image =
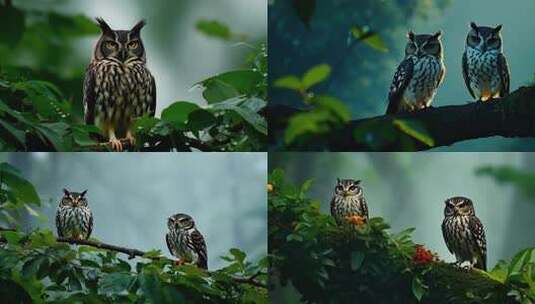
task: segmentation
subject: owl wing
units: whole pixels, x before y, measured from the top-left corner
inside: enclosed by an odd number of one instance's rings
[[[93,69],[93,65],[91,63],[86,70],[84,85],[84,95],[83,99],[84,111],[84,115],[85,123],[89,125],[94,124],[95,118],[95,105],[96,101],[95,94],[95,73]]]
[[[450,253],[454,254],[454,252],[452,246],[450,246],[450,240],[446,225],[446,220],[444,220],[442,224],[442,229],[443,237],[445,241],[447,247]]]
[[[198,230],[194,230],[190,235],[191,239],[191,244],[189,244],[190,248],[195,252],[197,253],[198,257],[197,265],[203,269],[207,269],[207,249],[205,241],[202,235]]]
[[[56,213],[56,225],[58,236],[61,238],[65,237],[64,236],[62,232],[61,225],[61,219],[60,210],[58,209]]]
[[[149,108],[149,116],[153,117],[155,116],[156,106],[156,89],[155,80],[153,76],[151,74],[151,78],[152,96],[152,101]]]
[[[474,215],[468,222],[469,229],[474,237],[475,243],[476,249],[477,247],[479,257],[477,267],[481,269],[486,271],[486,255],[487,257],[486,250],[487,252],[486,243],[486,239],[484,229],[482,224],[480,220]]]
[[[412,77],[413,73],[414,64],[412,60],[408,59],[404,59],[400,64],[397,69],[394,75],[390,88],[389,95],[388,94],[389,103],[387,109],[386,114],[394,114],[398,112],[402,100],[403,94],[409,83]]]
[[[466,51],[463,55],[462,60],[462,68],[463,76],[465,83],[466,86],[471,96],[475,99],[476,99],[475,95],[471,88],[470,83],[468,67],[467,56]]]
[[[334,217],[335,221],[336,221],[338,225],[339,224],[337,218],[336,214],[335,201],[335,197],[333,196],[332,200],[331,198],[330,206],[331,216]]]
[[[89,238],[92,232],[93,228],[93,216],[91,212],[89,212],[89,217],[88,230],[87,234],[86,239],[90,239]]]
[[[500,53],[498,56],[498,70],[500,77],[502,86],[502,90],[500,92],[500,97],[503,97],[509,94],[510,90],[510,74],[508,65],[506,59],[504,55]]]
[[[367,202],[364,197],[362,197],[361,206],[362,211],[362,215],[360,216],[367,218],[365,219],[369,219],[368,213],[368,209]]]
[[[174,253],[172,249],[172,245],[171,245],[172,243],[170,239],[170,235],[168,232],[166,235],[166,243],[169,251],[173,256],[174,254]]]

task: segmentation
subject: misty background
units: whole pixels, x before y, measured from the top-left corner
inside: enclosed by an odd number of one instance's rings
[[[255,44],[260,41],[265,41],[267,33],[267,0],[227,0],[223,1],[207,0],[190,0],[174,1],[156,0],[152,1],[134,0],[94,0],[90,1],[76,0],[19,1],[13,0],[13,6],[54,11],[69,15],[82,14],[90,18],[101,17],[114,29],[131,29],[140,19],[145,19],[148,24],[142,29],[141,35],[147,55],[147,65],[156,80],[157,96],[157,105],[156,116],[160,115],[161,110],[176,101],[188,101],[203,104],[202,89],[193,86],[200,81],[220,73],[239,68],[244,64],[244,58],[250,51],[250,47],[246,45],[207,37],[196,29],[196,23],[200,20],[216,20],[228,25],[233,32],[244,35],[248,43]],[[95,36],[77,40],[69,57],[62,60],[61,64],[47,68],[54,71],[60,71],[64,78],[71,79],[83,76],[84,69],[90,62],[94,46],[99,36]],[[28,66],[33,66],[31,55],[22,59]],[[54,49],[48,49],[48,57],[54,57]],[[82,79],[78,79],[78,83],[81,94]],[[81,103],[81,99],[74,102]]]
[[[535,41],[532,37],[535,29],[535,20],[532,13],[535,9],[535,1],[514,0],[510,1],[488,0],[455,1],[451,0],[428,1],[424,0],[364,1],[341,0],[335,1],[316,1],[316,8],[307,26],[305,19],[297,13],[289,1],[274,0],[269,4],[270,85],[278,78],[291,74],[300,76],[311,67],[325,62],[333,68],[330,79],[313,89],[314,93],[332,95],[343,101],[351,110],[353,119],[383,115],[386,109],[388,90],[396,68],[403,58],[407,32],[412,29],[415,33],[432,33],[442,29],[446,72],[445,79],[434,100],[433,106],[463,104],[472,100],[465,86],[462,74],[462,56],[470,22],[474,21],[479,25],[495,26],[502,23],[503,49],[511,71],[511,91],[535,81],[535,59],[533,52]],[[511,139],[494,137],[457,143],[450,147],[439,148],[434,151],[531,151],[535,149],[535,139]],[[380,35],[388,51],[380,52],[363,43],[355,43],[348,37],[352,26],[367,27]],[[299,95],[287,90],[270,87],[271,103],[288,105],[303,109],[304,105]]]
[[[485,227],[487,242],[488,268],[492,269],[498,260],[511,258],[522,249],[535,246],[535,223],[532,218],[535,213],[535,197],[525,197],[515,186],[497,184],[492,177],[476,175],[476,170],[485,166],[506,166],[524,172],[535,173],[535,156],[531,153],[270,153],[269,160],[270,173],[274,168],[283,168],[286,173],[286,181],[298,185],[311,178],[314,182],[307,197],[320,200],[322,213],[329,214],[330,204],[337,178],[361,179],[364,195],[368,203],[370,217],[383,217],[391,226],[391,232],[395,233],[410,227],[416,227],[413,237],[414,242],[423,244],[445,261],[452,262],[456,259],[448,250],[443,240],[441,225],[443,218],[444,202],[447,198],[455,196],[466,196],[474,202],[476,213]]]
[[[229,249],[238,248],[246,253],[252,262],[267,254],[266,170],[267,162],[265,153],[134,153],[130,154],[94,153],[2,153],[0,161],[6,161],[21,170],[24,177],[34,184],[43,204],[41,211],[49,218],[46,223],[38,223],[35,218],[26,217],[25,229],[30,230],[37,225],[50,228],[56,236],[55,213],[64,188],[78,192],[88,189],[86,196],[94,217],[94,229],[91,237],[110,244],[143,250],[160,249],[164,255],[171,257],[165,242],[165,234],[167,230],[167,218],[174,213],[187,213],[193,217],[198,228],[205,238],[208,250],[209,269],[217,269],[226,264],[219,257],[228,254]]]

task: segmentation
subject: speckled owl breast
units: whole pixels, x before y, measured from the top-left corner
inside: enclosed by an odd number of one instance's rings
[[[153,88],[151,84],[151,75],[144,63],[140,60],[130,60],[123,63],[113,60],[104,59],[95,63],[96,71],[95,84],[96,108],[95,123],[100,126],[108,124],[118,127],[117,132],[124,134],[134,118],[142,116],[149,112],[149,106],[152,104]]]
[[[466,50],[468,70],[468,77],[470,80],[470,87],[476,96],[488,96],[497,97],[501,88],[501,83],[500,74],[498,70],[498,50],[491,50],[483,53],[476,49],[468,47]]]
[[[441,76],[444,70],[444,64],[435,57],[431,56],[418,57],[414,56],[409,57],[414,63],[413,75],[403,95],[403,100],[402,107],[409,111],[426,108],[430,106],[435,94],[440,81]]]

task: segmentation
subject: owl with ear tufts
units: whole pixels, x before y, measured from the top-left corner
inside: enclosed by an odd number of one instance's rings
[[[407,35],[408,39],[405,50],[405,57],[398,67],[394,75],[391,85],[388,97],[389,101],[386,114],[394,114],[402,112],[409,112],[419,110],[430,107],[439,86],[443,81],[445,73],[445,67],[443,61],[443,48],[441,40],[442,33],[439,31],[433,34],[422,34],[416,35],[411,31]]]
[[[465,51],[462,60],[462,67],[463,75],[467,89],[472,97],[477,100],[486,101],[505,96],[509,93],[510,87],[510,75],[508,65],[502,50],[503,49],[501,33],[502,25],[494,27],[478,26],[473,22],[470,23],[470,30],[466,39]]]
[[[146,66],[146,54],[140,31],[145,25],[145,21],[140,21],[129,30],[113,30],[102,18],[96,18],[102,33],[94,49],[92,60],[86,70],[84,85],[84,102],[85,122],[89,125],[96,125],[108,139],[113,150],[122,151],[123,147],[120,138],[126,138],[134,145],[134,137],[132,133],[132,125],[135,118],[146,115],[154,117],[156,107],[156,88],[154,78]]]

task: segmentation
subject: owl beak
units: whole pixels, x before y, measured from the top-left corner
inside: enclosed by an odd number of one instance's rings
[[[481,52],[484,53],[486,52],[487,48],[487,46],[485,42],[481,45]]]
[[[119,54],[119,59],[120,57],[121,62],[124,62],[125,61],[127,56],[126,52],[127,51],[123,49]]]

